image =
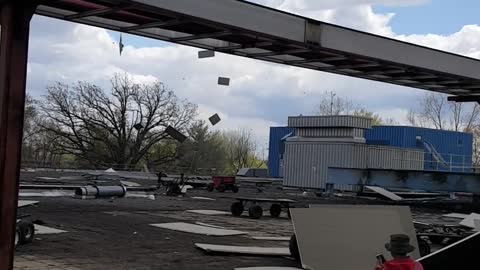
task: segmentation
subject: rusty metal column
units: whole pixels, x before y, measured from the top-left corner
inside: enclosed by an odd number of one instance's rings
[[[35,1],[23,1],[11,0],[0,2],[0,19],[1,29],[0,52],[0,269],[5,270],[13,268],[14,245],[19,181],[20,158],[23,126],[27,64],[29,33],[29,25],[36,6]]]

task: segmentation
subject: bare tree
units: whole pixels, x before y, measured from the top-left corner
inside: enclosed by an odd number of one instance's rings
[[[101,87],[85,82],[79,82],[71,86],[60,83],[53,84],[47,88],[48,93],[39,103],[39,108],[41,115],[45,120],[41,126],[44,131],[54,134],[58,137],[57,148],[64,154],[70,154],[94,164],[107,165],[119,164],[125,168],[136,165],[153,146],[169,136],[163,131],[170,125],[178,130],[183,131],[196,115],[197,107],[189,102],[178,99],[172,90],[168,89],[164,84],[158,81],[147,85],[136,84],[126,75],[117,75],[111,79],[111,93],[107,94]]]
[[[261,166],[256,163],[257,159],[255,158],[256,144],[251,132],[245,129],[239,129],[239,130],[228,132],[224,134],[225,141],[226,145],[227,161],[229,165],[235,172],[242,168],[255,167]]]
[[[351,115],[362,116],[372,118],[373,122],[373,125],[381,125],[384,121],[381,116],[375,113],[368,110],[352,100],[338,95],[332,91],[333,92],[326,92],[320,97],[320,101],[316,113],[318,115]],[[394,119],[390,119],[391,124],[395,123]]]
[[[458,131],[469,131],[479,124],[480,106],[476,103],[462,103],[448,102],[446,94],[436,93],[427,93],[421,97],[418,103],[419,109],[416,111],[411,109],[407,117],[409,122],[412,126],[431,127],[438,129]]]

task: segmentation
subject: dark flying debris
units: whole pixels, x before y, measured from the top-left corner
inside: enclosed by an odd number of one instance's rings
[[[140,123],[138,123],[133,126],[136,130],[139,130],[143,128],[143,125]]]
[[[216,125],[217,123],[221,121],[221,119],[217,113],[213,115],[209,118],[209,120],[212,125]]]
[[[174,128],[170,126],[168,126],[165,131],[165,132],[173,138],[181,143],[183,143],[187,138],[187,137]]]
[[[119,52],[121,56],[123,51],[124,45],[122,41],[122,34],[120,33],[119,48]]]
[[[215,55],[215,51],[207,50],[202,50],[204,51],[199,51],[198,54],[198,58],[205,58],[214,57]]]
[[[230,78],[223,77],[219,77],[218,80],[218,84],[221,85],[229,86],[230,82]]]

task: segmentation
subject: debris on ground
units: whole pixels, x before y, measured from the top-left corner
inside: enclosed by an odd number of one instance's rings
[[[267,247],[245,246],[218,245],[213,244],[209,244],[195,243],[196,247],[210,253],[218,253],[241,254],[257,255],[272,256],[290,256],[290,252],[288,248],[280,247]]]
[[[236,230],[222,229],[205,226],[198,225],[181,222],[175,222],[177,223],[172,223],[150,224],[150,226],[166,229],[191,233],[207,235],[212,236],[228,236],[248,234],[247,232],[238,231]]]

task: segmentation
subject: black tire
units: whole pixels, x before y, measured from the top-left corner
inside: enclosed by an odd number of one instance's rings
[[[219,192],[225,192],[226,188],[226,186],[222,184],[223,185],[219,185],[217,189]]]
[[[440,245],[443,244],[445,237],[443,236],[438,236],[434,235],[436,236],[430,236],[428,237],[429,239],[432,244],[436,244]]]
[[[282,209],[281,205],[279,204],[272,204],[270,208],[270,215],[273,217],[279,217],[281,213]]]
[[[207,189],[209,192],[213,192],[214,188],[214,185],[212,184],[208,184]]]
[[[260,205],[252,205],[249,209],[249,216],[254,219],[258,219],[262,217],[263,213],[263,210]]]
[[[240,202],[233,202],[231,206],[231,212],[233,216],[241,216],[244,211],[244,207],[242,203]]]
[[[33,242],[35,231],[33,223],[25,221],[21,221],[17,223],[20,230],[20,234],[19,243],[22,244],[27,244]]]
[[[296,261],[300,262],[301,260],[299,251],[298,246],[296,239],[296,235],[294,233],[290,239],[289,244],[289,248],[291,255]]]
[[[238,193],[239,191],[239,187],[237,185],[233,185],[232,187],[232,191],[235,193]]]
[[[17,248],[20,244],[20,242],[21,232],[19,227],[17,223],[15,234],[14,243],[14,247]]]
[[[420,256],[422,257],[426,256],[431,253],[431,248],[428,242],[423,239],[419,238],[417,239],[418,243]]]

